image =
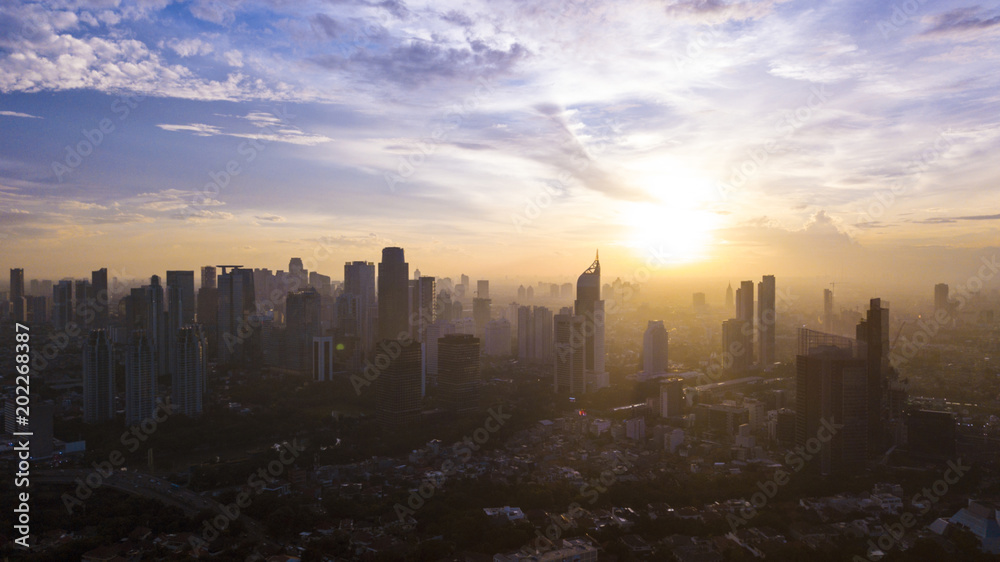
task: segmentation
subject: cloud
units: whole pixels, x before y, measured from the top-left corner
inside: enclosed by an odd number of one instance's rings
[[[718,23],[728,21],[742,21],[762,18],[772,12],[776,1],[741,1],[727,2],[723,0],[678,0],[667,4],[665,9],[667,14],[673,17],[685,20],[708,23]]]
[[[339,71],[356,69],[363,72],[371,82],[389,81],[405,87],[419,86],[435,80],[446,79],[459,79],[465,81],[479,77],[492,77],[510,72],[516,64],[530,56],[529,50],[516,41],[505,48],[491,46],[481,39],[470,39],[463,45],[446,45],[419,39],[413,39],[385,50],[361,50],[346,58],[339,55],[326,55],[315,57],[314,62],[324,68]]]
[[[198,38],[180,39],[170,39],[166,44],[169,47],[182,57],[189,57],[199,55],[205,55],[209,54],[214,50],[212,45]]]
[[[272,214],[266,215],[255,215],[254,218],[259,221],[269,223],[281,223],[286,222],[286,218],[281,216]]]
[[[42,117],[25,113],[13,111],[4,110],[0,112],[0,116],[16,117],[27,118],[42,119]]]
[[[243,58],[242,53],[236,50],[229,50],[224,55],[224,59],[230,66],[239,68],[244,66]]]
[[[975,215],[951,217],[933,217],[925,219],[911,221],[918,224],[941,224],[956,223],[960,221],[985,221],[1000,220],[1000,214],[994,214],[990,215]]]
[[[234,117],[248,121],[262,131],[249,133],[224,131],[221,127],[199,123],[193,123],[185,125],[167,124],[158,124],[157,127],[171,132],[189,132],[197,136],[208,137],[218,135],[286,143],[295,145],[310,146],[331,142],[333,139],[323,135],[305,133],[299,129],[287,124],[280,118],[270,113],[262,112],[251,112],[244,116],[229,116],[223,115],[223,117]]]
[[[235,217],[232,213],[220,211],[214,211],[206,209],[198,209],[190,212],[182,213],[175,213],[170,217],[178,220],[182,220],[198,222],[206,220],[233,220]]]
[[[221,130],[218,127],[199,123],[194,123],[186,125],[158,124],[156,126],[162,129],[175,132],[180,131],[188,131],[197,136],[203,136],[205,137],[223,134]]]
[[[971,31],[985,30],[1000,25],[1000,14],[989,16],[981,15],[982,11],[979,7],[963,7],[946,12],[930,18],[932,26],[920,34],[926,36],[961,35]]]

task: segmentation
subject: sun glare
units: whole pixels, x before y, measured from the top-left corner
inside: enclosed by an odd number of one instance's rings
[[[708,208],[712,186],[711,182],[696,172],[674,162],[660,161],[653,170],[647,165],[637,170],[638,184],[656,200],[648,203],[629,203],[624,212],[624,217],[630,234],[627,243],[644,261],[651,258],[660,259],[667,265],[677,265],[693,263],[708,259],[714,231],[719,225],[719,216]]]

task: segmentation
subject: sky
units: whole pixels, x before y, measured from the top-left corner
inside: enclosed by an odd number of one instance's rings
[[[78,276],[103,266],[140,276],[224,262],[283,270],[294,255],[337,279],[346,260],[378,261],[382,246],[404,246],[410,266],[427,274],[571,278],[587,267],[599,247],[605,273],[630,278],[645,267],[659,275],[752,278],[765,273],[843,281],[860,275],[884,283],[963,282],[1000,251],[1000,169],[995,164],[1000,142],[1000,9],[997,2],[743,1],[739,0],[406,2],[398,0],[120,2],[115,0],[57,0],[43,3],[5,2],[0,18],[0,267],[25,267],[27,278]]]

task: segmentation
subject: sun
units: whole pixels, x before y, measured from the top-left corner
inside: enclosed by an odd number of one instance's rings
[[[712,198],[712,183],[696,171],[670,160],[666,160],[644,166],[636,176],[636,183],[650,195],[653,201],[646,203],[626,203],[623,212],[628,239],[626,243],[643,261],[654,260],[663,265],[683,265],[707,260],[714,240],[713,231],[719,227],[720,216],[709,208]]]

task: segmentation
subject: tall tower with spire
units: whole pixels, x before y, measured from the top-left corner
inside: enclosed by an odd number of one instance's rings
[[[734,294],[732,286],[730,281],[726,291],[725,302],[725,307],[731,310],[734,306]]]
[[[584,370],[588,391],[608,386],[608,375],[605,370],[605,311],[604,302],[601,298],[601,275],[598,250],[591,266],[580,275],[577,282],[577,294],[574,306],[574,314],[583,318],[583,331],[582,336],[584,355]]]

